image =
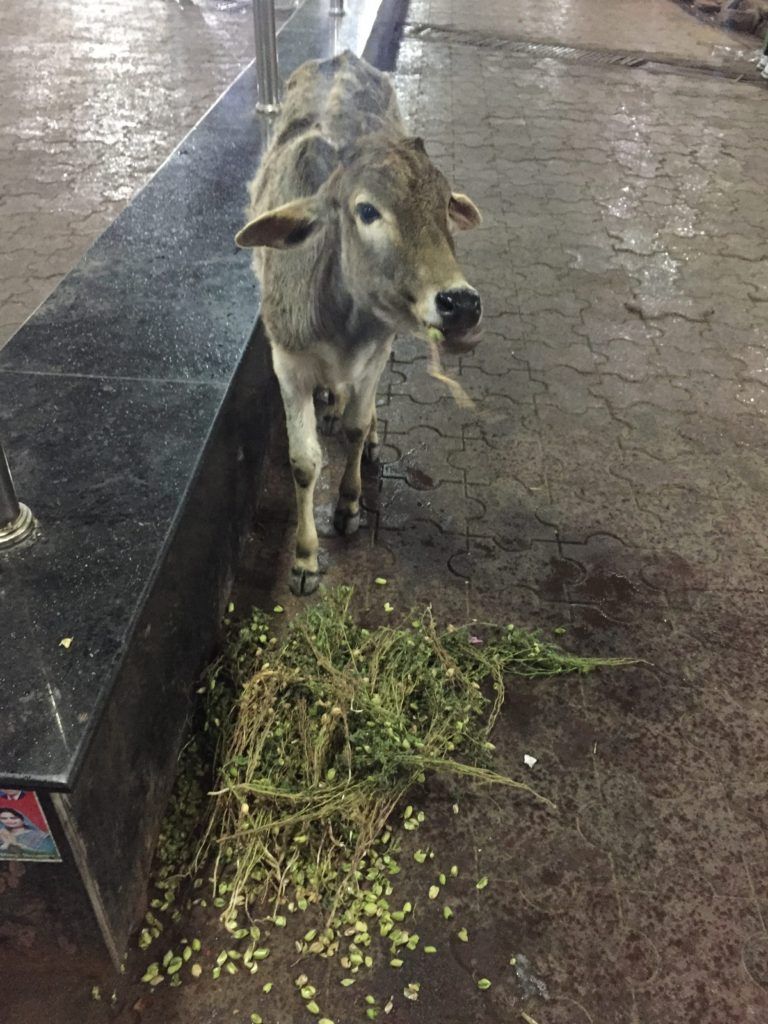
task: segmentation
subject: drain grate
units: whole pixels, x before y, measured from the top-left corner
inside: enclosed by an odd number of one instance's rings
[[[658,73],[668,73],[690,75],[704,75],[764,85],[764,81],[755,67],[721,67],[691,60],[632,52],[577,48],[559,44],[515,39],[447,26],[440,26],[423,23],[408,23],[405,33],[409,37],[462,44],[540,59],[553,59],[593,65],[618,66]]]

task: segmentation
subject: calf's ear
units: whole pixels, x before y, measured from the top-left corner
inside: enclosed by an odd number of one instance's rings
[[[235,237],[236,245],[245,248],[260,247],[265,246],[282,249],[289,248],[300,245],[318,230],[322,224],[321,214],[323,206],[315,197],[298,199],[266,212],[244,226]]]
[[[469,230],[480,224],[482,219],[480,211],[470,198],[464,194],[453,192],[449,202],[449,219],[456,230]]]

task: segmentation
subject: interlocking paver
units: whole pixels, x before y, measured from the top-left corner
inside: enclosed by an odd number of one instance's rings
[[[430,600],[441,621],[496,620],[545,629],[566,627],[563,642],[579,651],[643,658],[636,667],[577,679],[512,684],[495,737],[500,768],[522,777],[525,752],[540,758],[525,779],[557,803],[556,812],[516,793],[462,795],[460,815],[450,812],[456,793],[442,780],[427,789],[424,841],[462,851],[492,880],[492,899],[461,908],[474,942],[453,943],[423,980],[419,1013],[447,1024],[519,1020],[522,1010],[541,1024],[712,1024],[768,1020],[768,852],[766,802],[768,699],[765,695],[768,462],[766,450],[768,316],[765,95],[752,85],[701,75],[686,77],[513,54],[492,44],[501,37],[550,38],[569,45],[623,46],[715,62],[726,57],[733,38],[698,25],[671,2],[559,2],[412,0],[409,21],[441,27],[437,34],[406,32],[394,80],[405,112],[440,166],[486,212],[483,228],[457,240],[468,278],[483,292],[485,337],[473,352],[445,360],[477,405],[462,410],[427,373],[424,345],[399,338],[378,402],[384,466],[366,479],[366,526],[353,541],[324,538],[331,560],[327,583],[355,582],[366,617],[380,621],[386,599],[399,611]],[[293,497],[282,449],[266,488],[258,541],[250,553],[251,590],[272,601],[274,547],[265,541],[284,530]],[[329,527],[343,447],[332,439],[317,502],[323,536]],[[44,217],[45,206],[26,205],[19,174],[5,201],[9,213]],[[41,271],[47,252],[17,223],[12,234]],[[10,259],[6,286],[11,304],[24,282]],[[189,1008],[194,1022],[223,1011],[221,1001]],[[473,985],[480,969],[496,980],[486,995]],[[390,994],[389,974],[373,976],[371,990]],[[162,1010],[145,1007],[145,1024],[163,1021]],[[527,958],[529,972],[508,965],[512,954]],[[46,173],[52,196],[62,193],[56,174]],[[0,127],[0,167],[8,150]],[[288,612],[299,605],[278,590]]]
[[[484,516],[484,507],[481,500],[466,494],[463,483],[443,482],[432,488],[425,488],[422,479],[418,475],[403,479],[385,477],[376,505],[383,527],[394,530],[401,529],[405,524],[416,519],[436,522],[444,532],[465,537],[471,525],[476,523]]]
[[[383,478],[403,478],[413,489],[429,491],[444,482],[464,484],[464,472],[452,464],[451,456],[462,451],[462,442],[456,438],[444,438],[429,425],[418,425],[402,435],[387,430],[387,442],[397,446],[398,458],[389,461],[383,468]]]
[[[496,869],[505,881],[493,927],[497,939],[512,941],[504,920],[515,919],[551,995],[532,1016],[548,1021],[584,1019],[621,1024],[660,1020],[664,1000],[682,1022],[727,1020],[742,1005],[764,1013],[767,993],[753,981],[739,982],[741,953],[759,965],[764,931],[754,886],[764,884],[762,828],[743,814],[735,825],[732,793],[749,773],[740,743],[755,757],[765,720],[756,668],[721,657],[729,629],[751,637],[766,559],[758,515],[768,489],[763,453],[765,344],[759,325],[767,216],[750,187],[763,174],[748,151],[759,97],[721,83],[639,79],[607,69],[557,68],[487,52],[482,57],[487,133],[474,122],[452,159],[480,206],[488,194],[494,238],[466,239],[467,266],[486,296],[486,340],[461,361],[461,382],[479,401],[475,418],[460,414],[464,444],[447,455],[484,509],[470,524],[468,542],[448,558],[448,569],[467,581],[470,608],[554,626],[559,613],[573,644],[648,658],[646,667],[583,683],[581,738],[559,736],[556,712],[543,714],[548,699],[531,689],[507,708],[502,755],[518,760],[517,731],[550,762],[542,776],[562,800],[566,821],[557,824],[516,807],[495,815],[491,829],[499,846],[515,823],[525,840],[497,856]],[[457,95],[447,76],[469,77],[473,46],[419,42],[403,47],[409,70],[428,52],[444,72],[420,81],[415,120],[428,139],[446,132],[445,117],[434,123],[425,112]],[[443,400],[412,363],[389,393],[388,412],[405,431],[408,413],[446,433]],[[721,925],[726,951],[712,977],[701,976],[695,957],[680,952],[688,914],[698,924],[697,955],[711,955]],[[420,3],[420,20],[467,24],[456,4]],[[525,1001],[519,987],[488,1004],[483,1020],[502,1019]],[[709,142],[696,130],[703,102],[710,104],[721,136]],[[570,690],[559,708],[566,733],[578,702]],[[471,75],[470,112],[482,104],[477,65]],[[728,686],[733,673],[757,685]],[[435,564],[435,586],[449,577]]]
[[[0,347],[65,275],[253,55],[252,14],[250,0],[144,0],[138,7],[129,0],[112,0],[105,4],[63,0],[44,9],[28,3],[0,5],[0,254]],[[293,0],[278,1],[278,7],[290,9]],[[288,10],[280,10],[277,21],[285,20]]]

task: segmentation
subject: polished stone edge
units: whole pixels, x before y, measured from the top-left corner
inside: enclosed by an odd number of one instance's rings
[[[0,747],[3,774],[9,784],[27,788],[69,789],[77,763],[97,726],[124,654],[134,639],[136,618],[161,571],[190,490],[206,458],[206,449],[228,395],[221,385],[95,379],[0,373],[0,407],[18,403],[15,416],[5,421],[5,435],[18,457],[16,478],[21,491],[39,516],[34,537],[0,558],[0,675],[6,711],[0,723]]]
[[[364,0],[351,4],[344,19],[332,18],[327,14],[327,0],[309,0],[284,27],[279,39],[283,74],[307,59],[328,56],[338,48],[349,47],[357,52],[366,51],[373,61],[378,55],[370,50],[370,44],[376,40],[376,51],[384,53],[386,40],[391,38],[390,12],[399,8],[390,0]],[[121,666],[131,658],[131,647],[136,641],[136,623],[151,596],[152,582],[160,577],[167,545],[183,513],[188,487],[179,490],[179,505],[166,537],[159,541],[155,564],[138,601],[126,608],[127,632],[126,647],[116,672],[114,665],[104,665],[104,689],[91,725],[85,730],[73,758],[66,764],[52,765],[50,772],[43,775],[15,771],[10,775],[3,775],[0,764],[0,780],[41,789],[69,789],[74,785],[81,765],[99,727],[99,717],[106,713]],[[255,90],[251,64],[235,81],[162,166],[165,173],[187,152],[202,152],[219,133],[233,132],[247,134],[249,125],[255,125],[258,118],[253,109]],[[119,249],[119,233],[114,230],[121,222],[131,218],[133,210],[152,189],[157,188],[160,175],[155,175],[102,238],[111,234]],[[56,373],[41,373],[40,377],[58,381],[63,375]],[[73,416],[72,434],[77,437],[80,427]],[[247,351],[248,337],[244,337],[242,351]],[[154,223],[154,234],[161,230],[161,225]],[[3,366],[5,372],[14,372],[13,367]],[[233,371],[236,376],[242,353]],[[374,29],[379,18],[378,38]],[[258,313],[257,306],[253,311],[254,322]],[[223,407],[219,415],[227,415]]]
[[[67,775],[59,780],[70,792],[66,804],[81,845],[77,868],[88,892],[99,894],[97,914],[107,947],[115,960],[124,951],[129,935],[143,914],[152,853],[175,775],[177,755],[186,725],[194,681],[217,642],[222,612],[229,593],[241,545],[251,522],[277,396],[270,372],[268,346],[259,329],[246,343],[189,484],[180,495],[179,505],[139,604],[128,610],[132,624],[127,646],[111,680],[105,680],[103,708],[87,742],[81,745]],[[307,37],[327,0],[310,0],[287,25],[280,45],[286,64],[329,55],[337,48],[348,47],[373,59],[388,48],[391,32],[381,27],[377,39],[373,30],[379,11],[398,9],[387,0],[359,4],[364,15],[350,13],[321,47]],[[239,101],[235,91],[248,79],[246,71],[196,130],[210,133],[211,120],[228,112],[223,108]],[[51,789],[51,780],[27,779],[27,784]]]
[[[163,558],[161,570],[142,609],[98,727],[81,761],[76,765],[77,777],[69,799],[71,819],[76,825],[82,843],[81,874],[99,894],[98,916],[108,947],[122,955],[128,937],[144,912],[152,855],[176,773],[178,752],[187,726],[195,684],[220,640],[221,623],[244,541],[253,521],[275,406],[275,389],[266,339],[258,331],[231,386],[186,497],[184,508]]]

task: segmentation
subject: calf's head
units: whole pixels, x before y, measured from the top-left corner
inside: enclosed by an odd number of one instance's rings
[[[477,291],[468,284],[456,261],[453,232],[475,227],[481,220],[477,206],[466,196],[452,191],[446,179],[428,158],[421,140],[370,136],[343,158],[342,163],[315,196],[299,199],[261,215],[242,229],[236,239],[239,245],[285,248],[300,245],[324,227],[328,246],[337,246],[344,286],[358,305],[371,311],[395,330],[411,332],[434,326],[444,331],[447,342],[466,346],[481,317],[481,302]]]

